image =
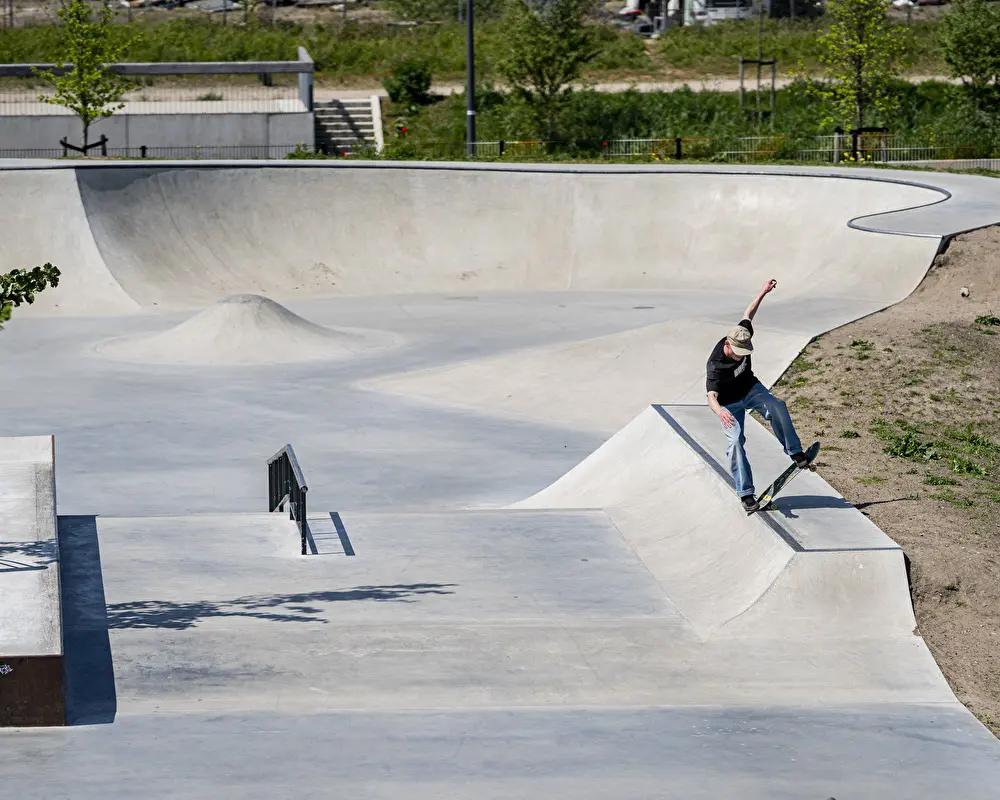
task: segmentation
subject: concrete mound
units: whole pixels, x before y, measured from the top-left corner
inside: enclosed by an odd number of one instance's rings
[[[271,299],[258,295],[247,294],[225,298],[178,325],[163,332],[128,336],[106,341],[96,347],[98,354],[113,360],[147,363],[225,365],[259,364],[351,358],[366,352],[393,347],[398,339],[390,333],[368,329],[328,328],[309,322]]]

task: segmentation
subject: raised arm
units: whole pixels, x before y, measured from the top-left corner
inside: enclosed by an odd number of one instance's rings
[[[763,285],[758,295],[748,306],[744,314],[743,318],[752,320],[758,309],[761,302],[765,296],[776,288],[778,282],[774,279],[768,279]]]

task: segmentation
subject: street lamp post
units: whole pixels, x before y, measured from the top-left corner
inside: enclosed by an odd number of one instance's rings
[[[466,91],[467,107],[466,111],[467,121],[467,157],[476,157],[476,133],[475,118],[476,114],[475,93],[474,60],[473,0],[467,0],[466,20],[467,36],[467,82]]]

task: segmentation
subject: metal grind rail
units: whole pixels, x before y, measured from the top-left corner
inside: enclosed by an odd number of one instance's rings
[[[308,488],[291,444],[287,444],[268,460],[269,512],[283,511],[286,501],[289,506],[289,519],[296,522],[299,530],[301,543],[301,555],[307,555],[307,510],[306,497]]]

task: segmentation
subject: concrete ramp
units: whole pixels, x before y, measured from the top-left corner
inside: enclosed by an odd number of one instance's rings
[[[789,283],[788,296],[861,298],[886,304],[902,298],[916,286],[932,258],[937,238],[889,237],[852,228],[845,224],[852,218],[938,202],[944,194],[931,188],[900,183],[772,174],[747,177],[723,172],[637,171],[626,174],[594,170],[568,171],[494,167],[430,168],[424,165],[196,166],[175,164],[152,167],[126,166],[76,169],[76,177],[89,224],[107,269],[140,306],[199,306],[236,293],[258,293],[276,298],[409,293],[706,288],[746,293],[758,288],[761,269]],[[651,221],[647,232],[630,221],[638,216]]]
[[[55,314],[71,316],[112,315],[135,312],[140,307],[122,288],[108,269],[94,239],[89,220],[82,204],[75,171],[67,169],[0,170],[0,218],[3,230],[0,251],[0,274],[16,268],[29,268],[49,262],[61,269],[60,286],[39,293],[32,306],[25,307],[18,313]]]
[[[738,502],[724,465],[725,439],[711,411],[703,406],[651,406],[568,474],[514,508],[603,508],[685,617],[705,635],[732,637],[912,637],[915,624],[910,604],[903,557],[897,545],[815,474],[798,476],[773,510],[747,517]],[[758,424],[748,422],[748,449],[754,464],[760,466],[762,486],[788,464],[776,440]],[[931,665],[930,658],[919,657],[924,669]],[[809,518],[820,515],[819,526]]]

